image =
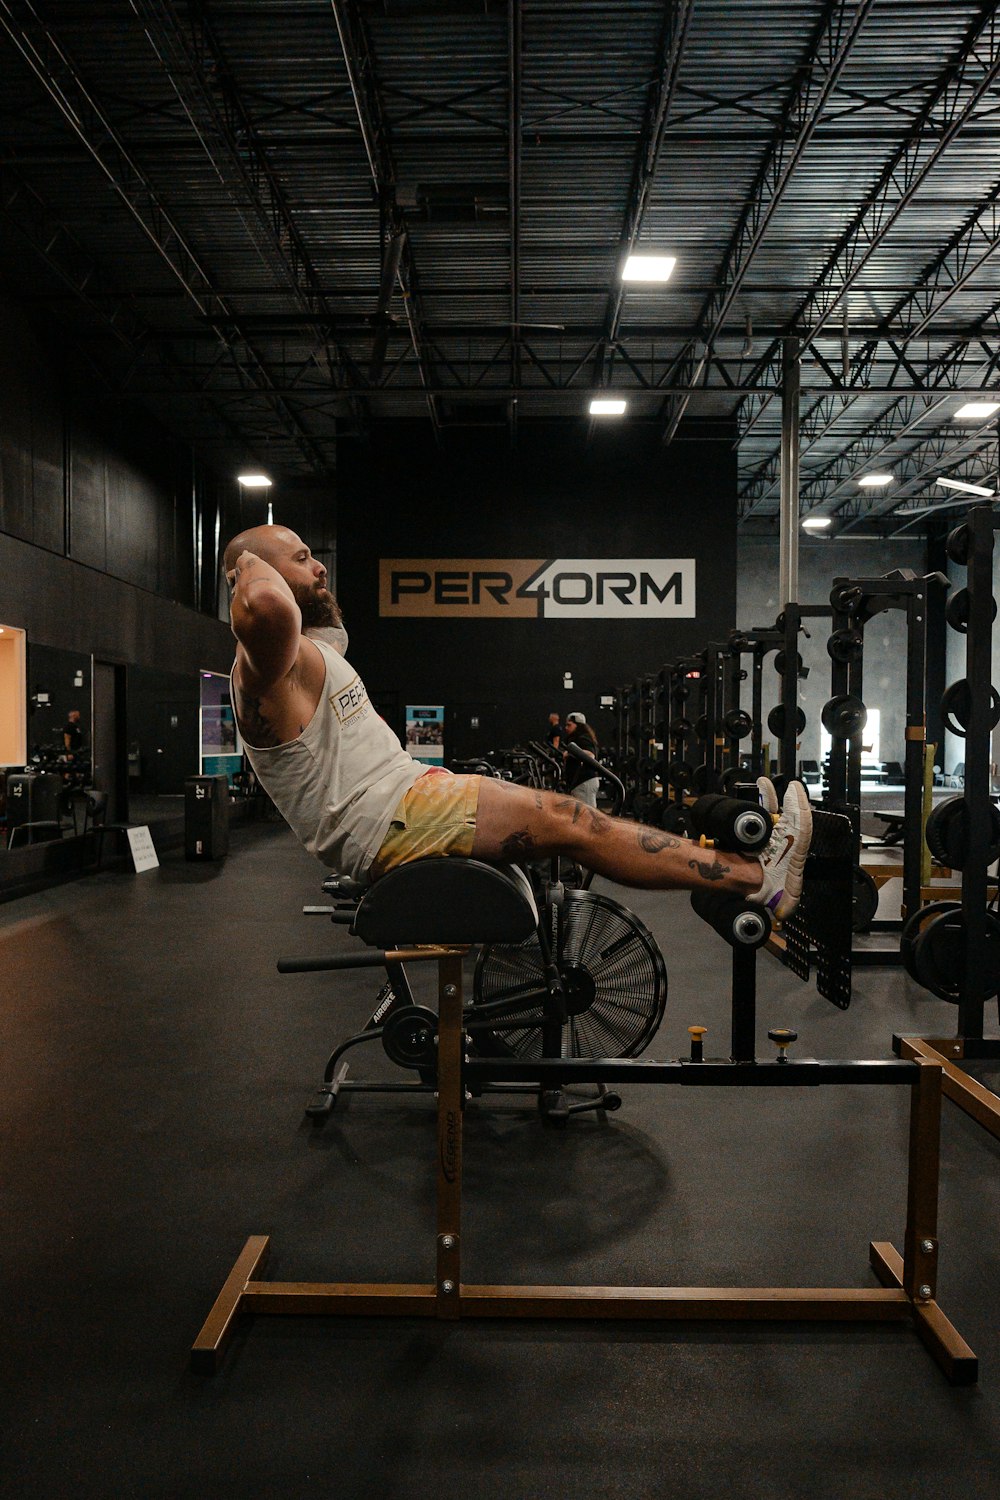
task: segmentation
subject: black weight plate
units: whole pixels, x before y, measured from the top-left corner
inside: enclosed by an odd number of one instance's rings
[[[774,707],[768,715],[767,724],[769,730],[777,739],[783,739],[785,730],[785,705],[779,704]],[[806,726],[806,716],[801,707],[796,707],[795,714],[795,735],[801,734]]]
[[[709,783],[714,779],[707,763],[703,763],[695,768],[692,779],[692,790],[700,796],[716,789]]]
[[[832,698],[824,705],[821,716],[823,726],[835,738],[849,738],[864,729],[867,721],[867,712],[864,704],[860,698],[852,694],[840,694]]]
[[[732,710],[723,717],[723,728],[728,738],[735,739],[741,739],[750,735],[753,731],[753,719],[746,710]]]
[[[926,841],[932,855],[939,864],[959,870],[965,869],[969,839],[969,815],[966,799],[961,795],[937,803],[928,817],[925,829]],[[1000,856],[1000,809],[990,802],[989,807],[990,832],[986,863],[993,864]]]
[[[949,911],[960,910],[960,904],[953,901],[938,901],[919,908],[908,917],[901,931],[900,950],[902,963],[908,974],[915,982],[922,983],[917,972],[915,951],[918,939],[926,924],[936,916]]]
[[[707,739],[709,730],[707,715],[701,714],[696,720],[694,724],[694,732],[696,737],[699,741],[703,741]]]
[[[688,790],[692,784],[694,773],[694,766],[685,761],[674,761],[669,764],[667,770],[667,777],[669,785],[682,790]]]
[[[853,882],[852,899],[852,931],[861,934],[869,932],[879,904],[879,890],[870,872],[855,866],[852,873]]]
[[[687,837],[691,835],[692,831],[688,808],[682,803],[666,803],[661,810],[660,826],[664,831]]]
[[[775,656],[773,665],[776,671],[779,675],[783,675],[785,670],[786,658],[786,654],[783,650],[779,650]],[[803,664],[801,654],[796,651],[794,657],[795,664],[794,669],[796,674],[800,674]]]
[[[863,601],[862,591],[859,587],[849,584],[841,584],[834,587],[830,595],[830,603],[835,612],[854,613],[859,610]]]
[[[860,630],[842,629],[834,632],[829,638],[827,644],[827,651],[832,660],[842,663],[849,663],[860,659],[863,651],[863,636]]]
[[[670,721],[669,728],[670,735],[675,738],[680,738],[685,737],[691,733],[693,728],[691,721],[684,717],[679,717]]]
[[[946,728],[958,737],[965,737],[971,712],[971,693],[967,678],[961,678],[949,685],[941,699],[940,712]],[[1000,696],[995,687],[991,687],[991,701],[988,727],[992,730],[1000,721]]]
[[[951,560],[962,566],[966,566],[968,562],[970,539],[970,533],[967,524],[963,523],[950,532],[946,541],[946,550]]]
[[[965,943],[964,914],[960,907],[952,911],[939,914],[925,924],[915,943],[914,960],[919,982],[939,998],[954,1003],[958,1003],[965,974]],[[987,911],[987,934],[983,999],[990,999],[1000,991],[1000,920],[995,913]]]

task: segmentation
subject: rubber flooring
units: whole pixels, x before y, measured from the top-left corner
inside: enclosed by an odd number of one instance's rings
[[[107,873],[0,907],[0,1120],[2,1124],[0,1271],[0,1485],[17,1500],[99,1497],[390,1497],[404,1500],[453,1491],[486,1500],[546,1500],[561,1493],[642,1496],[929,1500],[994,1492],[1000,1446],[998,1145],[950,1105],[944,1108],[939,1303],[981,1359],[979,1386],[950,1388],[909,1326],[428,1322],[376,1319],[246,1319],[218,1376],[191,1375],[187,1350],[248,1234],[270,1234],[275,1279],[431,1280],[433,1261],[433,1102],[352,1094],[319,1132],[301,1118],[333,1042],[368,1018],[378,971],[278,977],[278,954],[342,951],[354,940],[300,909],[319,900],[320,871],[280,826],[237,830],[229,858],[217,867],[171,858],[144,876]],[[901,1240],[905,1213],[906,1088],[685,1089],[630,1086],[620,1113],[544,1130],[529,1102],[475,1100],[467,1110],[464,1269],[469,1281],[699,1285],[871,1286],[869,1240]],[[842,1013],[765,956],[758,966],[758,1055],[769,1055],[768,1026],[794,1026],[798,1057],[888,1057],[893,1031],[950,1035],[956,1014],[893,971],[859,970],[851,1009]],[[670,975],[666,1017],[648,1055],[683,1056],[690,1023],[708,1026],[707,1054],[728,1051],[730,953],[679,896],[603,888],[645,921],[663,949]],[[372,1055],[369,1072],[390,1077],[389,1064]]]

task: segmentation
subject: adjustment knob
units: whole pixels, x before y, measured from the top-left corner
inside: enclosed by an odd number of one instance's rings
[[[797,1039],[798,1033],[794,1030],[786,1028],[775,1028],[768,1031],[768,1038],[775,1043],[779,1050],[777,1061],[781,1063],[788,1063],[787,1049]]]
[[[688,1028],[691,1039],[691,1062],[703,1062],[703,1039],[707,1031],[707,1027],[696,1025]]]

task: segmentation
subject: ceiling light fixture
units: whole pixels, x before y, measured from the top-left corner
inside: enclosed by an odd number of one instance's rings
[[[658,283],[666,282],[670,277],[676,265],[676,257],[672,256],[641,254],[632,254],[627,257],[622,273],[622,280]]]
[[[985,487],[962,481],[949,478],[939,478],[935,481],[939,486],[987,498],[995,498],[995,492]]]
[[[272,484],[272,480],[264,474],[256,472],[248,472],[237,476],[238,483],[247,488],[269,488]]]
[[[883,487],[892,483],[894,479],[894,474],[886,472],[868,474],[862,477],[858,481],[859,487]]]
[[[974,420],[985,419],[991,416],[1000,409],[1000,402],[981,401],[983,402],[971,402],[964,405],[953,413],[953,420]]]
[[[618,416],[624,414],[627,408],[627,402],[622,399],[615,399],[593,398],[589,406],[589,413],[593,416]]]
[[[806,517],[801,524],[803,529],[819,531],[828,528],[832,523],[832,518],[828,517]]]

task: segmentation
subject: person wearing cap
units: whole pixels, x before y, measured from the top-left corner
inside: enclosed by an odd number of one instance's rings
[[[565,788],[575,797],[588,806],[596,808],[600,777],[585,763],[566,753],[564,772]],[[598,752],[597,737],[582,712],[572,712],[567,717],[564,733],[566,742],[576,744],[589,754],[596,756]]]

